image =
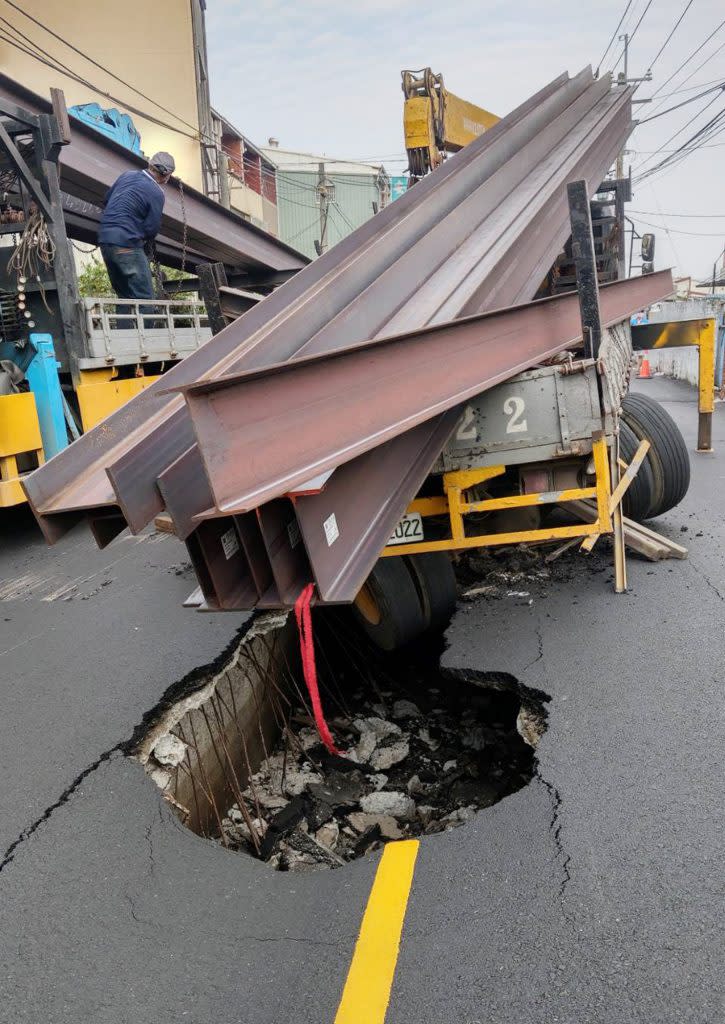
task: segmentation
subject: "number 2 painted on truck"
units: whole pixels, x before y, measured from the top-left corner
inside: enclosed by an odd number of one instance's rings
[[[523,416],[525,409],[525,402],[521,397],[510,396],[505,401],[503,407],[504,413],[510,417],[506,429],[506,434],[523,432],[527,432],[527,420]]]

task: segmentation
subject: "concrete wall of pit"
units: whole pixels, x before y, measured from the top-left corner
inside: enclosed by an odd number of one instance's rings
[[[290,688],[299,672],[297,632],[287,613],[271,613],[255,618],[235,649],[222,665],[211,671],[201,686],[169,706],[149,729],[137,747],[136,755],[185,825],[197,834],[207,837],[222,835],[221,821],[231,803],[243,804],[241,793],[264,758],[272,751],[284,726]]]

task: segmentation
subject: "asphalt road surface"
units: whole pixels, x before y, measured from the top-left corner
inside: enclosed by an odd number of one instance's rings
[[[688,561],[652,564],[629,559],[630,593],[615,597],[608,572],[594,572],[584,558],[572,555],[565,579],[532,593],[533,604],[478,601],[459,610],[450,629],[443,664],[506,672],[549,696],[549,729],[538,747],[539,770],[531,784],[453,831],[421,842],[388,1013],[387,1024],[718,1024],[723,1018],[722,953],[722,695],[725,605],[725,407],[717,406],[714,427],[715,455],[694,455],[690,495],[655,525],[691,549]],[[196,837],[180,826],[124,748],[144,716],[179,679],[219,658],[237,634],[240,615],[201,615],[179,608],[192,585],[179,544],[166,537],[122,538],[100,553],[82,532],[48,550],[25,517],[4,522],[0,569],[0,766],[2,770],[0,881],[0,1021],[87,1024],[209,1022],[261,1024],[322,1024],[333,1021],[377,863],[376,855],[334,872],[283,874]],[[666,403],[693,449],[697,417],[694,388],[658,379],[639,386]]]

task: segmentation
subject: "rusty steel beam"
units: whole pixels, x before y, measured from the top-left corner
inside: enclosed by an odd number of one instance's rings
[[[471,196],[463,197],[441,218],[441,210],[429,211],[424,234],[401,253],[395,252],[395,264],[385,273],[379,273],[332,321],[326,315],[331,301],[340,306],[345,277],[337,274],[335,295],[325,294],[326,301],[305,309],[302,325],[293,310],[283,321],[267,319],[268,327],[251,335],[250,342],[219,363],[210,376],[258,365],[263,355],[267,364],[276,357],[293,358],[367,340],[363,332],[371,324],[371,337],[380,336],[392,323],[400,330],[438,321],[452,308],[450,299],[440,304],[443,297],[452,293],[464,307],[477,309],[508,304],[523,290],[529,299],[568,235],[568,207],[563,176],[588,174],[598,181],[623,144],[631,124],[628,90],[610,92],[607,80],[586,84],[580,76],[568,84],[572,94],[550,112],[554,116],[545,134],[531,138],[530,116],[513,125],[505,146],[494,152],[483,151],[487,162],[476,178],[465,177],[469,186],[484,177]],[[130,490],[114,477],[113,461],[108,469],[119,502],[134,531],[150,518],[150,501],[160,503],[151,462],[141,451],[129,455],[137,465]],[[323,326],[300,345],[300,331],[310,330],[316,322]],[[398,238],[393,232],[379,241],[375,253]],[[511,174],[515,185],[523,173],[525,187],[511,192]],[[484,294],[496,281],[495,296]],[[485,231],[474,230],[482,220]],[[413,296],[401,305],[401,296]],[[439,266],[443,254],[448,261]],[[516,160],[507,159],[515,151]]]
[[[213,496],[206,477],[197,444],[192,444],[185,452],[162,472],[157,479],[157,484],[166,509],[172,520],[175,535],[181,540],[186,540],[198,525],[194,520],[200,503],[209,508],[213,503]]]
[[[454,410],[419,426],[338,468],[320,494],[293,498],[297,518],[313,571],[320,601],[324,603],[348,603],[353,601],[410,501],[420,488],[459,420],[458,412]]]
[[[337,467],[577,343],[581,338],[578,296],[572,293],[318,356],[314,356],[190,386],[183,390],[218,513],[227,514],[252,509],[291,490],[317,474]],[[607,285],[601,292],[602,323],[612,325],[673,291],[670,271]]]
[[[165,188],[166,200],[159,242],[166,252],[173,250],[180,255],[186,222],[191,264],[195,261],[197,252],[204,260],[222,260],[231,268],[258,269],[274,271],[299,270],[310,261],[305,256],[244,219],[241,215],[226,209],[190,186],[185,187],[183,200],[175,183],[177,179]],[[123,171],[144,168],[147,161],[70,116],[71,142],[62,148],[59,159],[59,169],[62,189],[71,195],[96,206],[102,205],[108,189]],[[52,104],[5,76],[0,74],[0,103],[14,103],[33,114],[53,112]]]
[[[206,610],[241,610],[254,608],[291,608],[304,585],[315,579],[317,604],[352,603],[409,501],[425,480],[432,461],[436,458],[459,420],[455,410],[428,422],[338,469],[317,493],[293,496],[291,505],[286,501],[273,502],[254,512],[214,519],[221,526],[202,554],[198,538],[205,537],[203,521],[191,531],[189,521],[177,519],[179,507],[168,505],[178,534],[180,522],[188,529],[183,535],[200,584]],[[215,567],[230,548],[227,531],[234,529],[247,559],[240,571],[245,581],[251,575],[257,590],[227,588],[225,593],[211,583]],[[397,476],[401,463],[407,465],[404,475]],[[301,537],[304,553],[298,546]],[[296,549],[295,561],[289,560]]]
[[[186,540],[187,550],[208,607],[218,610],[250,609],[255,607],[258,601],[258,594],[245,553],[239,541],[233,522],[225,519],[215,519],[201,524]]]
[[[325,254],[253,309],[166,374],[164,384],[173,386],[237,367],[244,356],[255,365],[264,365],[266,351],[271,362],[290,357],[385,272],[391,277],[391,290],[404,297],[407,267],[402,277],[389,273],[412,244],[461,203],[475,186],[505,165],[528,139],[543,132],[552,116],[557,116],[592,84],[591,72],[584,71],[573,79],[560,76],[456,156]],[[79,519],[88,495],[104,488],[108,497],[105,468],[136,447],[141,465],[155,445],[154,433],[184,405],[179,400],[160,395],[155,383],[104,422],[104,433],[94,430],[59,455],[39,473],[25,479],[25,488],[30,504],[49,538],[56,539]],[[139,473],[136,480],[144,495],[144,504],[157,515],[163,508],[153,475]],[[353,341],[350,325],[340,335],[340,345]],[[173,458],[178,458],[189,444],[179,443]],[[353,331],[360,318],[356,315],[349,320]]]
[[[155,479],[165,470],[154,456],[159,435],[166,444],[165,421],[182,416],[180,400],[161,394],[164,388],[297,357],[301,353],[328,351],[388,333],[394,321],[398,330],[420,328],[440,315],[441,303],[455,293],[463,305],[452,316],[531,298],[565,238],[566,210],[560,207],[567,173],[586,177],[593,183],[606,172],[610,157],[622,144],[630,128],[630,90],[621,88],[609,93],[610,78],[594,80],[588,68],[573,79],[561,76],[436,171],[168,373],[162,387],[152,386],[104,423],[105,434],[84,438],[27,481],[26,491],[37,516],[46,521],[46,532],[59,536],[77,518],[67,512],[82,509],[88,493],[104,490],[98,479],[110,468],[116,502],[135,531],[164,508]],[[164,450],[168,465],[188,448],[188,435],[182,428],[176,445]],[[410,299],[424,291],[432,313]],[[500,282],[495,295],[485,295],[495,279]],[[490,269],[481,281],[480,268],[484,263]]]

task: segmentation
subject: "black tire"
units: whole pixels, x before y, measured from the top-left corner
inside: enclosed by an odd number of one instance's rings
[[[653,473],[655,484],[655,491],[648,518],[653,518],[661,515],[678,505],[686,495],[690,482],[690,460],[685,440],[673,419],[657,401],[645,395],[630,394],[623,400],[623,416],[631,429],[640,441],[646,439],[650,441],[651,447],[648,457]]]
[[[457,584],[450,557],[444,552],[429,552],[405,557],[417,588],[427,629],[440,632],[449,624],[457,603]]]
[[[354,616],[364,631],[381,650],[392,651],[404,646],[425,631],[426,624],[421,604],[413,577],[404,559],[398,556],[379,559],[353,605]]]
[[[622,509],[625,516],[640,523],[648,518],[649,513],[655,494],[655,484],[651,467],[647,457],[641,465],[632,482],[625,493],[622,503]],[[625,462],[630,463],[635,454],[640,442],[625,420],[621,418],[619,428],[619,448],[620,456]]]

